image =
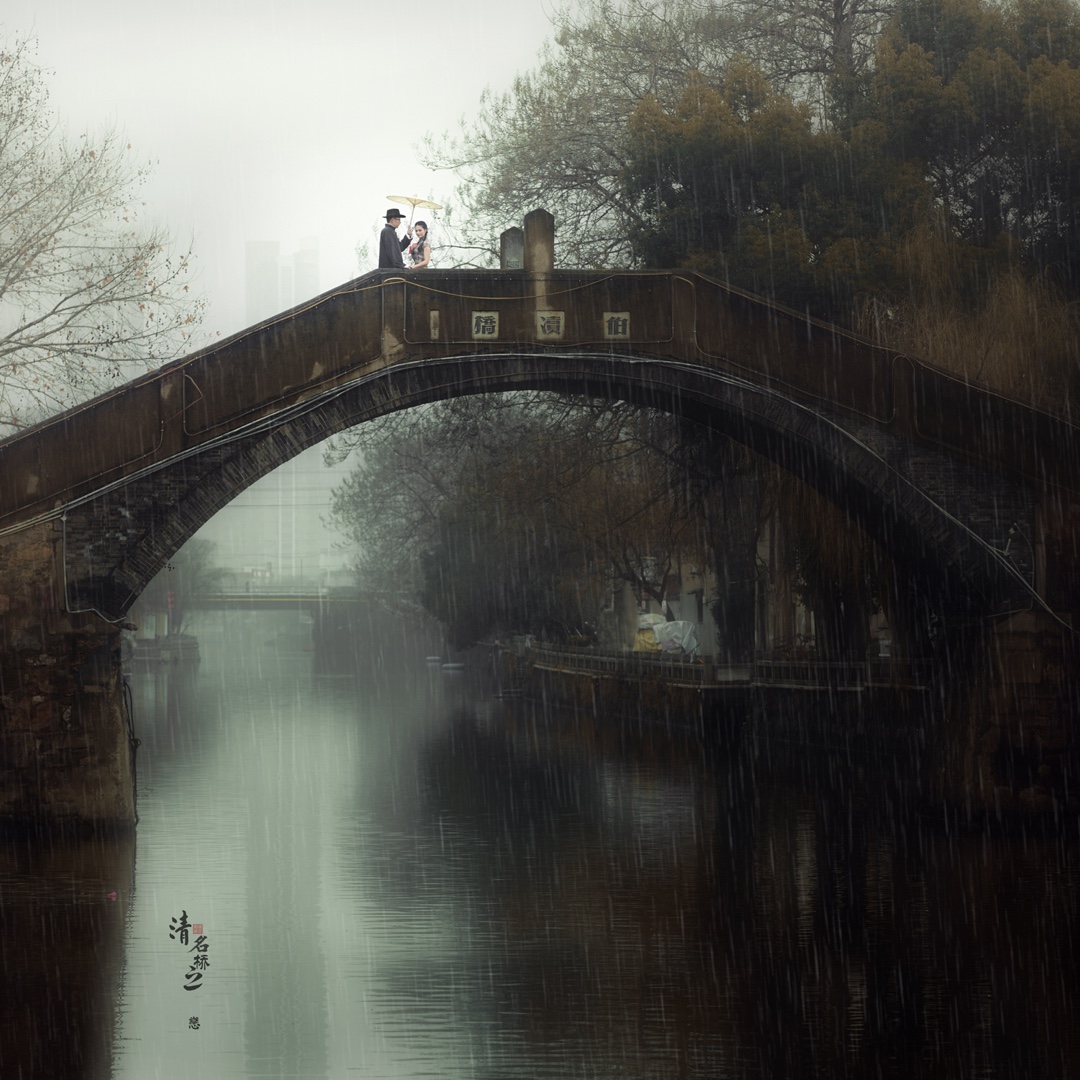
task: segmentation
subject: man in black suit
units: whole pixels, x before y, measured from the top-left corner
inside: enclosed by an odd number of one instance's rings
[[[385,268],[404,269],[404,264],[402,252],[409,244],[411,230],[407,230],[406,235],[399,239],[396,229],[400,226],[402,218],[401,210],[392,207],[386,214],[386,224],[380,234],[379,261],[378,265],[380,269]]]

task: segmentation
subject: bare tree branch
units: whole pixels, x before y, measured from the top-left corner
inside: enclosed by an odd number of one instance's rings
[[[137,227],[136,193],[148,173],[131,159],[131,148],[115,130],[70,141],[57,125],[50,112],[44,73],[33,63],[31,42],[23,38],[0,50],[0,432],[23,426],[106,390],[117,381],[138,375],[192,347],[192,335],[203,315],[205,302],[190,291],[190,246],[178,252],[165,229]]]

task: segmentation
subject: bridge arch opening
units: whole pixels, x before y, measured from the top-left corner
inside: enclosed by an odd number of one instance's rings
[[[583,351],[566,353],[522,352],[468,355],[395,364],[310,399],[258,427],[241,429],[194,457],[167,463],[134,484],[69,509],[64,520],[65,549],[83,552],[81,560],[68,560],[68,603],[75,609],[92,608],[113,619],[121,617],[148,582],[188,538],[243,489],[299,453],[351,427],[388,414],[453,397],[538,390],[579,397],[620,401],[666,413],[738,442],[807,483],[851,518],[896,561],[931,582],[948,608],[964,614],[991,614],[1028,608],[1038,602],[1025,578],[998,552],[938,506],[881,455],[833,421],[783,394],[728,374],[645,354],[619,355]],[[109,520],[125,520],[141,515],[146,525],[130,543],[118,545]],[[94,552],[94,532],[110,538]]]

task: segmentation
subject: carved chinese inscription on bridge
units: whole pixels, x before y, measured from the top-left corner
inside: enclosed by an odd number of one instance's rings
[[[472,316],[472,339],[477,340],[497,340],[499,335],[499,313],[495,311],[473,311]]]
[[[630,339],[630,312],[626,311],[615,312],[605,311],[603,318],[603,335],[606,340],[617,340]]]
[[[538,341],[557,341],[563,339],[565,324],[565,311],[536,311],[536,336]]]

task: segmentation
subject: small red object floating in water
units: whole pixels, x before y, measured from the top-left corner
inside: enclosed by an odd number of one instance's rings
[[[117,892],[113,891],[106,894],[106,899],[113,901],[117,901]]]

